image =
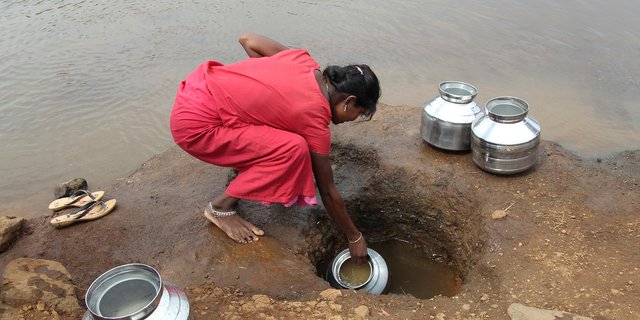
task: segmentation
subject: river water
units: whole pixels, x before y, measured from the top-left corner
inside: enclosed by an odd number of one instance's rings
[[[425,101],[435,98],[440,81],[462,80],[479,88],[477,100],[481,105],[497,95],[514,95],[530,103],[530,115],[542,123],[543,139],[556,141],[582,157],[605,156],[618,151],[640,149],[640,12],[640,2],[624,0],[549,0],[421,1],[357,0],[353,1],[283,0],[260,1],[58,0],[1,2],[0,9],[0,159],[0,209],[9,212],[26,201],[40,203],[44,214],[56,183],[78,177],[86,178],[94,190],[123,179],[149,158],[173,145],[167,123],[177,85],[199,62],[211,59],[229,63],[246,57],[236,40],[244,30],[264,34],[290,46],[307,48],[320,64],[368,63],[379,76],[383,90],[382,103],[415,106],[417,118]]]

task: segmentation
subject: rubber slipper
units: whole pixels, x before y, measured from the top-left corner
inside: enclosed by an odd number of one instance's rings
[[[116,199],[111,199],[104,202],[102,201],[94,201],[90,202],[70,213],[53,218],[50,222],[51,225],[57,228],[61,228],[73,224],[77,222],[95,220],[104,216],[111,212],[116,206]]]
[[[104,196],[105,192],[103,191],[98,191],[90,193],[85,190],[78,190],[68,197],[57,199],[51,202],[48,207],[50,210],[57,211],[62,210],[69,207],[81,207],[93,201],[101,200]]]

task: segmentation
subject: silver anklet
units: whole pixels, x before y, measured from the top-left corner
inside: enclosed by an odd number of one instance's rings
[[[218,211],[214,209],[211,202],[209,202],[207,208],[207,209],[211,214],[213,217],[217,218],[224,217],[228,217],[234,215],[238,214],[237,213],[235,210],[229,211]]]

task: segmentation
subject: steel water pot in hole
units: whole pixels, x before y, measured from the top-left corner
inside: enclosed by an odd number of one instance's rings
[[[535,119],[527,116],[529,108],[528,102],[516,97],[504,96],[492,99],[486,103],[486,114],[473,122],[472,127],[472,159],[477,166],[488,172],[505,175],[518,173],[528,170],[536,164],[538,157],[538,148],[541,138],[541,126]]]
[[[361,290],[369,293],[378,295],[383,293],[387,286],[389,276],[387,264],[381,255],[373,249],[368,248],[368,261],[360,266],[355,266],[350,259],[351,258],[349,250],[346,249],[337,254],[327,269],[326,277],[331,286],[338,289],[352,289]],[[357,274],[354,278],[350,279],[348,273],[353,267],[361,274]]]
[[[439,84],[439,96],[425,104],[422,113],[420,132],[424,141],[433,146],[443,149],[454,151],[466,151],[470,149],[470,133],[471,123],[483,114],[482,109],[474,100],[478,92],[474,86],[460,81],[446,81]]]
[[[88,309],[82,319],[87,320],[135,320],[139,319],[154,320],[164,319],[179,320],[186,320],[191,319],[189,302],[184,292],[172,284],[164,283],[159,273],[149,265],[133,263],[119,266],[107,271],[97,278],[90,286],[85,296],[85,302]]]

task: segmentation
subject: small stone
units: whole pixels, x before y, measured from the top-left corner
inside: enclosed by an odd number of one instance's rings
[[[223,289],[219,288],[215,288],[214,290],[213,288],[213,292],[214,296],[215,296],[219,297],[223,295],[224,293]]]
[[[340,290],[334,289],[328,289],[326,290],[325,290],[320,293],[320,297],[324,298],[325,299],[333,301],[337,299],[338,297],[342,296],[342,292]]]
[[[88,185],[87,181],[83,178],[76,178],[66,182],[56,185],[54,189],[54,194],[55,198],[59,198],[66,197],[71,195],[75,192],[79,190],[88,190]]]
[[[271,304],[271,300],[268,296],[259,294],[260,295],[254,295],[252,298],[252,299],[255,303],[270,304]]]
[[[24,224],[25,219],[24,218],[9,216],[0,217],[0,252],[2,252],[9,248],[11,245],[17,238],[21,231]]]
[[[512,320],[547,320],[562,319],[585,320],[592,320],[589,318],[561,311],[555,310],[547,310],[530,307],[521,304],[515,303],[509,306],[508,310],[508,314]]]
[[[488,301],[489,299],[489,298],[488,294],[483,294],[480,300],[484,302],[484,301]]]
[[[463,304],[461,308],[463,309],[461,310],[468,311],[471,309],[471,306],[468,304]]]
[[[504,218],[508,215],[506,211],[504,210],[496,210],[492,213],[491,217],[495,220]]]
[[[41,312],[45,310],[45,304],[42,300],[38,301],[36,305],[36,309]]]
[[[364,318],[368,316],[369,316],[370,312],[369,308],[366,306],[362,305],[357,307],[354,309],[354,314],[359,317]]]

